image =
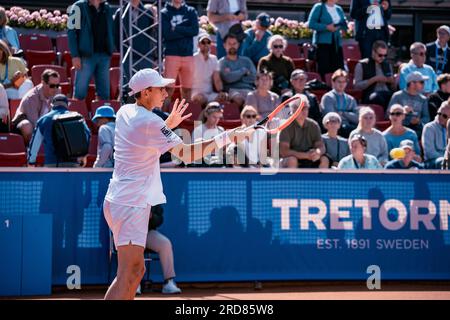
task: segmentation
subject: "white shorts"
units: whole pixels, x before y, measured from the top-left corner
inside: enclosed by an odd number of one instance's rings
[[[115,247],[132,244],[143,247],[145,248],[147,239],[149,218],[151,214],[151,206],[149,205],[145,208],[134,207],[115,204],[105,200],[103,206],[104,216],[113,234]]]

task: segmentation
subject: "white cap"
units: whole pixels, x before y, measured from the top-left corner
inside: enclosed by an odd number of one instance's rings
[[[133,95],[147,88],[152,87],[164,87],[171,84],[175,83],[175,79],[164,78],[156,71],[150,68],[146,68],[139,71],[134,75],[133,75],[128,84],[128,85],[131,90],[130,95]]]
[[[450,27],[446,25],[441,25],[437,30],[437,31],[442,30],[446,31],[450,36]]]

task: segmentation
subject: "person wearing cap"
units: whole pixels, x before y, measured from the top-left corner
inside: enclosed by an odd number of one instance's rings
[[[438,110],[435,120],[426,124],[423,129],[422,139],[421,139],[423,147],[425,164],[426,168],[433,169],[441,169],[447,144],[447,126],[450,115],[450,101],[445,101]]]
[[[53,132],[54,116],[68,113],[69,102],[67,97],[62,94],[58,94],[53,97],[51,105],[51,111],[46,114],[39,119],[34,130],[28,151],[28,162],[29,166],[34,166],[36,162],[36,158],[43,142],[44,146],[45,159],[44,166],[49,167],[77,167],[86,165],[87,155],[70,161],[61,162],[56,153],[55,146],[53,139]],[[84,132],[88,142],[90,139],[90,131],[85,122],[84,123]]]
[[[405,89],[400,90],[393,94],[386,112],[389,116],[391,106],[395,104],[401,104],[405,109],[406,116],[404,121],[404,125],[414,130],[418,136],[421,136],[423,126],[430,121],[427,98],[422,94],[425,81],[429,79],[416,70],[407,75],[407,85]]]
[[[308,99],[310,108],[309,109],[309,117],[314,120],[320,125],[322,125],[322,114],[319,106],[319,102],[315,94],[312,93],[305,88],[306,83],[308,80],[308,76],[304,70],[300,69],[295,69],[291,74],[290,78],[290,82],[292,89],[284,93],[281,97],[282,103],[296,94],[301,94],[305,95]],[[321,131],[324,132],[323,128],[321,126]]]
[[[253,91],[255,87],[256,69],[252,61],[247,57],[241,56],[238,54],[239,42],[236,36],[230,33],[224,39],[224,45],[227,55],[219,60],[220,72],[221,78],[223,82],[225,90],[228,92],[229,100],[240,106],[244,104],[246,98],[249,92]]]
[[[396,81],[393,75],[392,67],[387,60],[388,46],[383,40],[378,40],[373,43],[371,57],[359,61],[356,65],[354,73],[354,89],[363,91],[362,103],[367,104],[377,104],[382,106],[386,109],[393,94],[396,89]]]
[[[269,38],[272,36],[272,33],[268,30],[271,24],[270,17],[267,13],[263,12],[258,15],[255,22],[254,27],[247,30],[245,32],[247,36],[243,42],[242,47],[242,55],[249,57],[257,67],[260,59],[265,56],[269,54],[269,50],[267,46]]]
[[[438,90],[437,81],[437,77],[435,72],[431,66],[425,63],[427,51],[426,47],[423,43],[419,42],[414,42],[410,47],[410,51],[411,59],[406,65],[402,67],[400,72],[399,87],[402,90],[406,88],[408,82],[407,79],[408,75],[413,72],[417,72],[421,73],[424,77],[425,84],[423,90],[422,94],[428,95]]]
[[[32,88],[22,99],[16,112],[15,115],[11,115],[12,119],[13,130],[23,136],[26,144],[27,146],[29,143],[38,119],[49,112],[51,108],[51,102],[53,98],[60,90],[60,76],[57,71],[50,69],[45,69],[41,75],[41,83]]]
[[[299,115],[291,124],[281,131],[279,138],[280,143],[279,152],[281,158],[280,165],[284,168],[329,168],[329,163],[328,159],[325,155],[325,147],[321,137],[321,133],[320,128],[316,121],[308,118],[309,107],[308,100],[303,95],[301,99],[291,102],[289,106],[292,114],[299,108],[301,100],[305,102],[302,112]]]
[[[267,45],[270,52],[269,54],[261,58],[256,69],[260,72],[269,72],[273,74],[273,85],[271,90],[279,95],[281,95],[290,90],[289,78],[295,67],[293,59],[283,54],[287,47],[287,40],[281,35],[274,35],[270,37]]]
[[[358,126],[358,109],[356,101],[353,97],[345,92],[348,82],[348,76],[347,72],[341,69],[337,69],[332,76],[332,85],[333,89],[325,94],[321,99],[320,108],[324,116],[329,112],[336,112],[341,116],[342,120],[340,131],[340,133],[343,137],[347,138],[352,131]]]
[[[164,76],[170,78],[179,79],[181,87],[181,94],[183,98],[187,100],[191,98],[191,93],[194,70],[193,51],[193,38],[199,34],[198,14],[195,8],[186,4],[185,0],[171,0],[166,2],[165,7],[161,10],[162,32],[164,47]],[[174,91],[173,85],[169,85],[169,97]]]
[[[274,92],[270,91],[272,87],[273,81],[272,74],[267,72],[257,72],[255,84],[256,84],[256,89],[248,94],[244,105],[250,105],[256,108],[263,118],[264,118],[274,110],[280,103],[280,97]]]
[[[387,169],[422,169],[424,165],[414,160],[417,156],[415,152],[415,146],[413,141],[408,139],[404,139],[406,140],[401,141],[399,146],[404,152],[404,156],[401,158],[392,160],[387,163],[384,168]]]
[[[437,37],[435,42],[428,43],[426,46],[427,51],[426,63],[432,67],[438,76],[444,73],[450,73],[450,54],[448,44],[449,39],[450,41],[450,27],[446,25],[442,25],[436,29]]]
[[[95,116],[91,119],[98,126],[98,136],[97,157],[94,163],[93,168],[99,168],[103,167],[106,168],[114,168],[114,160],[113,156],[114,150],[115,122],[115,118],[116,118],[114,110],[111,106],[105,105],[96,109]]]
[[[198,50],[194,55],[194,70],[192,91],[191,100],[198,103],[203,106],[212,101],[217,100],[226,100],[228,95],[224,91],[223,84],[220,75],[220,67],[216,56],[210,53],[211,43],[211,37],[206,33],[202,33],[198,38]]]
[[[338,132],[342,121],[340,115],[335,112],[328,112],[323,118],[322,122],[324,127],[328,131],[324,134],[322,134],[322,139],[324,143],[326,152],[325,155],[329,161],[329,167],[337,167],[340,160],[344,157],[350,154],[348,143],[346,139],[338,135]]]
[[[434,119],[437,113],[437,111],[443,102],[448,100],[450,97],[450,73],[445,73],[437,76],[437,81],[439,88],[435,93],[431,94],[428,98],[428,106],[430,117],[430,119]]]
[[[190,163],[200,159],[214,150],[221,149],[235,140],[239,141],[250,136],[255,130],[242,131],[236,130],[227,131],[211,139],[193,144],[184,144],[181,139],[172,130],[193,114],[184,114],[188,107],[184,100],[175,102],[171,112],[165,121],[151,111],[155,108],[161,108],[168,95],[165,87],[175,83],[175,79],[164,78],[156,71],[152,69],[144,69],[139,71],[130,79],[129,86],[137,102],[122,106],[117,113],[116,118],[114,164],[114,169],[105,198],[103,206],[104,216],[113,234],[114,242],[118,252],[118,272],[116,277],[105,295],[105,299],[134,299],[136,292],[145,270],[143,255],[147,240],[148,228],[151,207],[166,202],[161,180],[159,162],[160,155],[169,151],[177,158],[186,163]]]
[[[382,133],[386,141],[388,149],[388,153],[390,154],[391,150],[400,146],[401,141],[406,140],[413,141],[414,145],[414,149],[416,156],[415,161],[422,162],[421,155],[420,157],[421,152],[418,137],[415,131],[411,129],[404,126],[403,123],[405,119],[405,110],[403,106],[399,104],[393,104],[390,109],[389,118],[391,122],[391,126],[390,126]]]
[[[381,169],[383,168],[375,156],[366,153],[368,142],[364,136],[359,134],[355,134],[350,138],[348,142],[351,154],[341,159],[338,165],[337,169],[352,169],[356,170],[361,169]]]

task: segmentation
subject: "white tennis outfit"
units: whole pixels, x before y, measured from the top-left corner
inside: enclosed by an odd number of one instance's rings
[[[135,104],[129,104],[120,108],[116,116],[114,165],[114,170],[104,202],[104,216],[113,234],[116,247],[131,244],[145,247],[147,237],[151,206],[167,202],[163,191],[160,173],[159,158],[162,154],[183,142],[173,131],[169,129],[161,118],[152,112]]]

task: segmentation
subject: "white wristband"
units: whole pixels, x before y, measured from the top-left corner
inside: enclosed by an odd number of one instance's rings
[[[230,139],[227,131],[224,132],[218,135],[214,138],[214,140],[219,149],[220,149],[229,144],[232,142],[231,139]]]

